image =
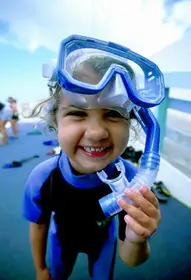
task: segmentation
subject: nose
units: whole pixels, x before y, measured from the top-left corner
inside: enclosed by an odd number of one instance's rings
[[[92,122],[89,122],[86,128],[85,135],[86,138],[92,142],[96,142],[100,141],[109,137],[109,132],[107,128],[105,122],[95,118],[90,121]]]

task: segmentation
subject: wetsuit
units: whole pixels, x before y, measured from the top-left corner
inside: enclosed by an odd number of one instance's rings
[[[52,276],[56,280],[63,280],[68,278],[72,271],[76,259],[79,252],[83,252],[88,255],[90,276],[95,280],[108,280],[113,278],[113,272],[116,249],[116,221],[115,217],[109,218],[105,217],[97,200],[111,192],[109,186],[101,182],[96,173],[77,176],[73,174],[70,164],[66,155],[62,152],[61,156],[56,156],[38,165],[31,173],[26,183],[24,198],[24,205],[23,210],[25,218],[31,222],[42,224],[50,222],[49,238],[50,256],[50,267]],[[119,215],[119,238],[124,241],[125,235],[125,223],[123,218],[126,213],[122,210]],[[137,171],[132,164],[121,159],[125,165],[127,177],[130,181]],[[104,169],[110,178],[115,175],[116,169],[113,161]]]

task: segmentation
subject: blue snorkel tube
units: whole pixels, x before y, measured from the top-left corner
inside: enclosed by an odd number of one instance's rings
[[[122,210],[117,203],[117,201],[120,197],[127,198],[124,194],[125,189],[128,188],[136,190],[139,190],[142,185],[146,186],[150,189],[155,181],[159,169],[160,159],[159,150],[160,132],[160,128],[158,123],[156,119],[152,113],[150,109],[144,108],[140,108],[139,110],[133,109],[135,114],[145,133],[146,137],[145,149],[140,160],[140,166],[138,171],[135,177],[129,182],[125,175],[125,168],[121,160],[116,165],[116,167],[120,173],[118,177],[111,180],[107,179],[107,174],[103,171],[97,173],[101,181],[109,185],[113,192],[105,196],[100,199],[99,202],[104,214],[108,217],[112,216],[116,214]]]

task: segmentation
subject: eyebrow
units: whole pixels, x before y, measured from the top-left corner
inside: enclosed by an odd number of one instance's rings
[[[61,106],[60,110],[61,108],[61,110],[68,109],[76,109],[85,111],[89,109],[87,109],[78,107],[74,105],[70,105],[66,107],[65,106]]]

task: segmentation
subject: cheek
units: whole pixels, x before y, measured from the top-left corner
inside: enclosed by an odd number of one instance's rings
[[[129,137],[129,125],[125,124],[121,124],[121,125],[116,126],[113,131],[113,134],[114,132],[116,138],[119,140],[120,137],[121,141],[123,138],[124,142],[126,138],[127,140]]]
[[[128,142],[129,138],[129,131],[127,131],[127,132],[123,134],[122,140],[122,144],[126,146]]]
[[[66,123],[62,122],[61,121],[58,125],[58,140],[60,144],[61,147],[65,149],[73,149],[73,145],[74,147],[79,141],[83,134],[83,133],[79,126],[74,125],[70,125]]]
[[[129,126],[125,125],[127,126],[118,127],[114,132],[115,137],[115,141],[116,145],[120,146],[120,149],[122,149],[126,148],[129,138]]]

